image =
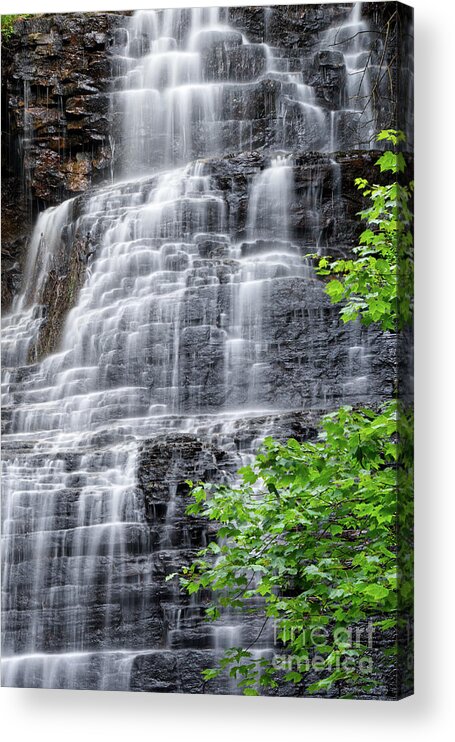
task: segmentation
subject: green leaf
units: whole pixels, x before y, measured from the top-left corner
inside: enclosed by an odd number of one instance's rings
[[[382,585],[378,584],[370,584],[365,587],[364,592],[368,597],[375,601],[380,602],[384,600],[388,596],[390,592],[387,588]]]
[[[342,283],[337,279],[333,279],[335,280],[330,281],[325,290],[333,302],[338,302],[343,298],[344,292],[344,288]]]
[[[202,671],[202,675],[205,681],[209,681],[210,680],[218,677],[219,676],[221,671],[220,668],[211,668],[209,669],[205,669]]]
[[[239,468],[239,473],[242,477],[244,481],[245,482],[251,484],[257,483],[256,482],[258,477],[252,469],[252,468],[248,466],[240,469]]]

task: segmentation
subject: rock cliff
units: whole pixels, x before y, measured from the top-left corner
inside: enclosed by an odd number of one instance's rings
[[[396,337],[376,329],[342,324],[305,256],[311,252],[350,256],[358,238],[362,199],[354,184],[355,177],[377,178],[374,132],[385,126],[412,131],[411,17],[404,5],[374,2],[357,9],[348,4],[228,8],[205,17],[202,11],[41,15],[18,22],[13,35],[3,45],[2,307],[14,310],[5,317],[3,354],[5,400],[3,417],[8,576],[3,603],[5,685],[146,690],[162,692],[234,692],[227,678],[204,686],[200,674],[233,639],[248,644],[257,632],[260,611],[248,621],[229,615],[214,627],[201,620],[207,596],[187,598],[165,577],[191,560],[199,546],[216,535],[212,526],[184,515],[188,499],[187,479],[226,482],[257,449],[264,436],[314,438],[321,414],[344,403],[375,405],[392,394],[397,378]],[[379,666],[376,696],[392,698],[396,690],[394,672]],[[270,651],[272,638],[264,634],[259,651]]]

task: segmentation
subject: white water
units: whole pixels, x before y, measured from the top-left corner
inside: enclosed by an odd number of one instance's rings
[[[12,314],[5,318],[2,342],[4,374],[3,402],[12,412],[10,432],[4,436],[3,607],[5,613],[3,683],[7,685],[128,689],[134,659],[157,650],[147,636],[123,635],[120,627],[132,624],[149,609],[154,586],[150,565],[150,532],[135,485],[139,441],[171,431],[189,431],[229,442],[239,421],[282,410],[280,382],[271,373],[271,359],[288,340],[274,335],[265,321],[281,281],[289,281],[289,305],[294,312],[310,311],[292,298],[293,287],[309,281],[309,271],[301,257],[289,214],[294,192],[294,161],[288,153],[274,152],[266,168],[251,180],[245,233],[241,238],[230,230],[232,217],[224,194],[214,186],[207,156],[247,148],[254,124],[243,116],[262,78],[274,77],[288,82],[311,127],[317,126],[325,148],[335,149],[337,135],[327,133],[327,117],[300,75],[291,75],[266,44],[249,45],[244,36],[227,27],[220,10],[140,11],[132,17],[127,44],[116,61],[119,68],[113,106],[122,119],[123,181],[95,190],[74,214],[74,200],[40,214],[30,243],[23,292],[15,301]],[[43,322],[42,290],[59,250],[68,249],[75,233],[92,235],[98,246],[77,303],[66,318],[60,351],[33,365],[33,347]],[[265,56],[263,72],[249,81],[206,80],[205,49],[219,34],[240,51],[235,54]],[[319,232],[320,185],[309,187],[307,217]],[[363,50],[356,41],[346,60],[353,78],[360,73]],[[215,647],[238,637],[238,625],[215,630]],[[356,12],[330,39],[363,27]],[[357,114],[366,88],[358,95],[353,81],[347,94]],[[172,503],[165,525],[167,547],[173,520]],[[322,403],[320,395],[300,405]],[[265,422],[258,438],[269,431]],[[275,132],[281,126],[277,112]]]

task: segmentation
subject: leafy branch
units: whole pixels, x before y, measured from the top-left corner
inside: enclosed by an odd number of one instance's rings
[[[344,323],[360,318],[364,325],[378,322],[383,330],[397,331],[410,323],[412,315],[413,273],[413,243],[411,202],[414,184],[402,185],[398,177],[406,170],[406,163],[402,153],[396,150],[398,144],[406,139],[402,131],[384,130],[377,137],[378,141],[384,140],[391,143],[395,149],[385,151],[376,162],[381,173],[389,172],[396,176],[392,183],[385,185],[370,185],[365,178],[356,178],[355,184],[365,198],[369,199],[370,205],[358,214],[366,226],[359,239],[359,244],[353,251],[356,257],[351,259],[333,259],[329,256],[308,256],[318,260],[316,270],[318,275],[330,278],[325,289],[332,303],[344,303],[339,315]]]
[[[219,523],[218,540],[200,551],[192,564],[184,569],[179,581],[188,594],[209,589],[218,597],[207,609],[208,618],[215,621],[220,615],[219,606],[257,610],[258,599],[264,606],[265,620],[258,637],[269,619],[275,623],[277,637],[288,671],[248,648],[230,647],[218,667],[205,670],[204,679],[211,680],[228,667],[232,677],[240,677],[239,687],[254,695],[260,687],[276,687],[279,677],[286,682],[304,683],[314,652],[322,656],[319,679],[308,684],[306,690],[313,692],[327,689],[340,680],[353,681],[352,661],[364,655],[365,647],[345,640],[349,627],[367,620],[375,621],[379,613],[388,615],[388,628],[395,625],[397,604],[395,559],[396,545],[395,513],[396,509],[397,403],[389,402],[380,413],[343,407],[323,418],[319,439],[303,443],[290,438],[285,445],[267,438],[253,465],[241,469],[241,483],[236,487],[192,484],[193,503],[187,508],[190,514]],[[324,643],[311,644],[311,632],[324,632]],[[359,675],[355,681],[368,687],[372,677]]]
[[[299,685],[299,692],[318,693],[335,688],[346,696],[374,687],[374,669],[365,662],[371,655],[373,632],[378,633],[380,646],[391,629],[397,639],[382,655],[390,662],[407,643],[401,639],[412,603],[412,411],[392,399],[377,410],[342,407],[322,418],[318,440],[300,442],[290,438],[285,445],[267,437],[253,464],[240,470],[238,485],[189,484],[192,501],[186,513],[218,523],[217,539],[208,544],[179,576],[181,586],[190,595],[210,591],[214,600],[205,608],[207,620],[217,621],[223,608],[264,615],[257,637],[246,647],[229,647],[216,666],[202,671],[205,683],[227,671],[245,695],[258,695],[262,689],[275,688],[282,682]],[[396,182],[407,167],[401,152],[386,150],[376,162],[381,172],[390,172],[396,176],[391,185],[371,185],[363,178],[355,183],[371,204],[359,214],[366,225],[352,260],[337,260],[318,256],[317,274],[330,278],[326,290],[333,302],[345,302],[340,312],[343,322],[359,319],[367,325],[377,321],[384,330],[397,330],[410,322],[412,315],[412,216],[410,208],[412,185],[404,186]],[[275,628],[275,644],[272,658],[253,648],[271,622]],[[396,146],[405,139],[401,132],[386,129],[377,137]],[[353,641],[352,630],[367,625],[371,635]],[[404,290],[398,293],[398,280],[404,284]]]

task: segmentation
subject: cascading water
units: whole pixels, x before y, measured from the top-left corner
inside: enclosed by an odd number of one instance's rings
[[[282,411],[322,406],[330,399],[321,371],[332,332],[319,306],[322,294],[302,257],[308,244],[320,244],[320,180],[309,183],[303,205],[305,229],[298,234],[290,217],[294,193],[294,158],[284,150],[296,120],[301,132],[292,146],[323,151],[336,149],[338,117],[353,115],[360,122],[367,83],[356,83],[365,61],[366,28],[355,9],[344,25],[329,32],[321,43],[344,53],[349,80],[336,116],[319,104],[303,63],[291,73],[285,53],[264,43],[250,44],[243,34],[227,25],[223,8],[138,12],[132,17],[125,46],[114,55],[113,125],[112,148],[120,155],[115,169],[124,179],[93,191],[82,204],[73,199],[40,215],[30,242],[23,291],[4,323],[2,346],[4,372],[3,401],[11,420],[4,438],[3,685],[143,690],[131,681],[135,669],[171,654],[202,628],[186,626],[200,611],[194,601],[182,607],[171,592],[161,604],[157,573],[162,562],[171,564],[177,551],[194,545],[189,535],[176,547],[177,490],[170,481],[164,516],[159,501],[152,515],[146,513],[136,478],[142,443],[172,435],[186,445],[188,434],[222,445],[236,464],[251,453]],[[84,284],[65,322],[58,352],[37,361],[36,341],[45,323],[43,289],[59,248],[70,249],[75,234],[84,234],[95,247],[88,256]],[[272,152],[264,158],[265,167],[249,174],[249,195],[244,225],[214,175],[212,157],[253,149],[260,137]],[[368,357],[356,344],[338,374],[340,391],[354,394],[352,374],[368,375]],[[207,646],[218,650],[248,629],[238,619],[212,631]],[[232,442],[244,425],[254,431],[236,448]],[[329,63],[341,65],[339,55]],[[288,360],[279,362],[285,348]],[[318,338],[310,329],[317,323]]]

